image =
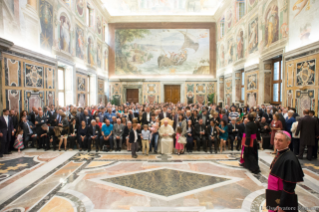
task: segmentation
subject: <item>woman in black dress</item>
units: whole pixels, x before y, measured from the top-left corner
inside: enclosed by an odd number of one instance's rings
[[[69,140],[69,147],[71,151],[73,149],[77,138],[77,134],[78,126],[76,123],[76,119],[74,118],[72,119],[71,120],[69,134],[68,138]]]
[[[85,150],[89,147],[87,147],[87,143],[88,135],[87,137],[88,131],[88,126],[87,128],[86,123],[84,120],[81,122],[81,126],[79,127],[78,134],[78,143],[80,143],[80,149],[81,147],[80,151]]]
[[[192,121],[190,120],[188,120],[186,128],[186,135],[187,145],[186,143],[187,152],[192,153],[193,149],[193,128],[194,130],[192,123]]]

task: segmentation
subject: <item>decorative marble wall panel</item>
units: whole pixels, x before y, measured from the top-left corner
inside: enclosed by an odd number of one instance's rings
[[[232,78],[229,78],[225,79],[225,104],[230,106],[232,103]]]
[[[36,62],[32,60],[27,59],[26,60],[27,56],[23,57],[17,57],[11,54],[3,53],[3,57],[2,62],[4,70],[2,73],[2,94],[5,102],[3,106],[8,109],[13,109],[20,112],[24,109],[28,110],[34,106],[43,106],[50,102],[50,104],[55,104],[56,98],[55,99],[56,79],[55,81],[56,73],[56,67],[43,63]],[[48,100],[48,92],[51,92],[52,94]]]
[[[85,107],[87,104],[86,105],[87,100],[87,98],[86,100],[87,95],[83,93],[79,93],[77,96],[77,105],[81,107]]]
[[[4,58],[5,77],[5,85],[8,86],[17,87],[21,86],[21,61],[8,58]]]
[[[49,89],[55,89],[55,69],[51,68],[46,68],[46,73],[45,77],[46,81],[46,88]]]
[[[151,82],[153,83],[144,83],[143,86],[143,103],[147,103],[152,104],[161,102],[160,101],[161,91],[160,87],[160,83],[156,82]]]
[[[294,64],[288,64],[287,67],[287,71],[286,69],[287,73],[287,87],[293,87],[294,85]]]
[[[47,106],[54,105],[55,103],[55,92],[53,91],[46,91],[46,104]]]
[[[195,84],[193,83],[186,83],[186,102],[187,104],[191,104],[195,103]]]
[[[287,93],[287,107],[293,107],[293,90],[288,90]]]
[[[224,79],[225,78],[221,77],[219,79],[219,101],[223,102],[224,100]]]
[[[256,90],[257,88],[257,74],[251,74],[253,75],[249,75],[247,79],[247,90]]]
[[[257,93],[253,92],[249,93],[247,93],[247,104],[250,106],[248,107],[253,107],[257,105]]]
[[[236,92],[235,96],[235,100],[236,102],[240,102],[241,100],[241,81],[242,83],[241,78],[241,73],[235,73],[235,92]]]
[[[296,105],[297,113],[301,116],[303,116],[303,111],[306,109],[310,110],[314,110],[315,102],[315,91],[313,90],[297,90],[296,93]]]
[[[76,84],[77,90],[77,105],[83,107],[87,106],[89,103],[90,85],[90,80],[89,76],[84,75],[80,74],[78,74],[76,75],[77,79],[77,86]]]
[[[6,108],[13,109],[20,114],[20,113],[22,110],[22,95],[21,90],[6,90]]]
[[[302,63],[297,63],[296,82],[297,86],[301,86],[314,85],[315,83],[315,60],[308,60],[310,61],[300,62]]]
[[[38,108],[39,107],[43,107],[44,105],[44,91],[34,92],[35,91],[26,90],[24,93],[24,99],[25,103],[24,108],[25,110],[30,111],[31,108],[34,107]]]
[[[35,66],[37,65],[27,64],[27,63],[23,66],[25,67],[24,76],[25,76],[24,83],[25,87],[43,88],[43,67]]]

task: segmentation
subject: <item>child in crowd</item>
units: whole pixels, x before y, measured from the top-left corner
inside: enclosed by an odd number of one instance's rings
[[[142,145],[142,152],[144,155],[144,151],[145,149],[145,153],[147,157],[149,153],[149,145],[151,138],[151,134],[149,130],[148,131],[148,126],[145,124],[143,127],[143,129],[141,133]]]
[[[24,148],[23,139],[23,130],[21,129],[19,129],[16,139],[14,143],[14,148],[19,150],[18,151],[20,154],[20,149],[23,149]]]
[[[178,143],[179,137],[180,137],[182,132],[182,128],[181,127],[177,127],[176,134],[176,142],[175,147],[177,151],[177,153],[179,156],[184,148],[184,145],[180,143]]]

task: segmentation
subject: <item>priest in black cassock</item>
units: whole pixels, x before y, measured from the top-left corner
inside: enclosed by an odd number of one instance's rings
[[[270,195],[267,195],[268,190],[277,191],[281,191],[279,204],[277,206],[276,211],[281,212],[294,211],[298,211],[298,206],[297,197],[295,194],[296,183],[303,181],[304,174],[298,159],[293,152],[289,149],[289,145],[291,141],[291,137],[289,132],[285,131],[279,131],[275,133],[274,144],[277,150],[277,154],[270,166],[270,173],[268,179],[268,189],[266,192],[266,201],[270,201]],[[276,209],[272,207],[269,211],[273,211]],[[267,206],[269,205],[267,202]]]

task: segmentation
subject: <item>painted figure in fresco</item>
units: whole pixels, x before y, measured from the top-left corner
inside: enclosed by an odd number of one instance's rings
[[[61,16],[60,19],[60,24],[61,22],[60,29],[60,49],[70,53],[70,25],[69,21],[68,21],[66,16]]]
[[[82,58],[80,59],[84,59],[84,41],[83,30],[79,29],[77,29],[77,50],[76,54],[77,52],[77,57]]]
[[[97,50],[97,61],[98,67],[102,68],[101,67],[102,58],[101,53],[101,49],[100,44]]]
[[[93,41],[91,37],[88,39],[88,62],[90,65],[94,65],[94,54],[93,45]]]
[[[53,6],[43,0],[40,3],[40,12],[41,32],[41,39],[40,37],[41,42],[41,46],[42,48],[47,50],[51,50],[53,45],[53,31],[52,16],[53,18],[52,10]]]
[[[77,10],[79,15],[82,16],[84,11],[84,0],[77,0]]]
[[[257,0],[249,0],[250,5],[253,5],[256,1]]]
[[[274,42],[278,40],[278,26],[279,22],[278,13],[278,9],[277,5],[272,5],[267,15],[266,26],[266,33],[267,47],[273,43]]]
[[[230,28],[232,24],[232,13],[230,8],[227,13],[227,24],[228,28]]]
[[[78,106],[83,107],[85,107],[86,106],[85,95],[86,94],[78,94]]]
[[[102,26],[100,17],[97,17],[97,30],[98,34],[101,34],[102,30]]]
[[[224,46],[222,45],[221,44],[220,52],[221,56],[220,54],[220,66],[224,66],[225,54],[224,50]]]
[[[54,95],[52,91],[50,91],[48,92],[47,101],[47,105],[54,105],[55,104],[54,99]]]
[[[293,11],[297,11],[295,10],[299,11],[295,14],[294,18],[300,14],[307,4],[306,10],[309,10],[310,8],[310,0],[298,0],[294,3],[293,7]]]
[[[311,23],[304,23],[306,24],[302,27],[300,27],[300,36],[299,34],[300,40],[304,43],[305,43],[309,41],[309,37],[311,33]]]
[[[254,52],[255,48],[256,49],[258,45],[258,29],[257,24],[258,26],[258,21],[257,19],[253,21],[250,26],[250,28],[249,43],[248,48],[250,53]]]
[[[244,43],[243,38],[243,31],[240,31],[237,37],[237,55],[238,59],[244,58],[243,57],[243,41]]]
[[[253,107],[256,106],[256,98],[255,93],[251,93],[249,94],[248,95],[247,102],[249,106],[249,107]]]
[[[232,63],[233,51],[233,47],[232,42],[230,39],[228,42],[228,64]]]

